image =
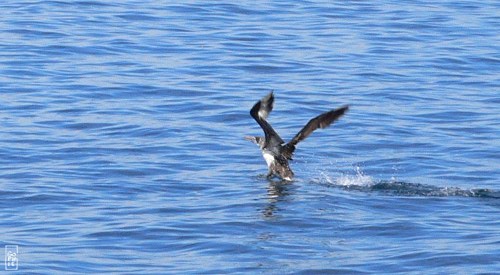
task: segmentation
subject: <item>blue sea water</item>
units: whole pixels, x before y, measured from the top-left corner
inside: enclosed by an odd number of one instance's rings
[[[498,1],[225,1],[4,1],[0,4],[0,206],[0,245],[18,245],[18,274],[105,274],[224,274],[229,273],[272,274],[500,274],[500,5]],[[242,138],[246,135],[263,135],[248,113],[253,104],[272,89],[276,95],[275,108],[268,120],[287,141],[313,116],[348,103],[351,111],[328,129],[319,130],[299,145],[292,166],[297,177],[290,185],[264,178],[267,169],[257,147]]]

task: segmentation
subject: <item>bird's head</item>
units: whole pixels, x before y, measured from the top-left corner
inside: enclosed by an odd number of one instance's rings
[[[254,143],[255,144],[259,145],[260,148],[264,147],[263,146],[264,138],[260,137],[252,136],[245,136],[245,139],[250,141]]]

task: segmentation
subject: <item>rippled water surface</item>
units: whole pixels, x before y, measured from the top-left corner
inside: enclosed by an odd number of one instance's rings
[[[6,1],[0,3],[0,183],[0,237],[3,245],[18,245],[19,274],[95,273],[146,274],[224,273],[307,274],[349,273],[460,274],[491,274],[500,272],[500,7],[499,1],[242,1],[238,2],[156,1]],[[290,185],[264,178],[267,169],[257,147],[242,138],[246,135],[263,135],[248,113],[253,104],[272,89],[276,96],[275,108],[268,120],[287,141],[312,117],[347,103],[351,110],[330,128],[317,131],[298,146],[292,167],[297,177]]]

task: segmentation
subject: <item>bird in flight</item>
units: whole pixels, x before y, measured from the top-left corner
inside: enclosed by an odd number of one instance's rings
[[[295,148],[298,143],[306,138],[314,131],[319,128],[323,129],[329,126],[333,122],[342,116],[349,108],[347,105],[321,114],[313,118],[286,144],[266,120],[273,108],[274,100],[274,94],[272,91],[255,104],[250,111],[250,114],[264,131],[264,137],[252,136],[246,136],[245,139],[249,140],[258,145],[267,164],[268,168],[267,178],[271,178],[276,176],[286,181],[292,181],[294,174],[290,168],[289,162],[292,158]]]

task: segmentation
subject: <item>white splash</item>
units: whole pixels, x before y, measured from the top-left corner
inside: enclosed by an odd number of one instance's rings
[[[328,173],[322,172],[320,173],[323,181],[325,181],[330,184],[335,185],[347,187],[352,186],[364,186],[368,187],[374,185],[375,183],[372,177],[365,175],[359,166],[355,166],[355,175],[343,174],[336,178],[332,178]]]

